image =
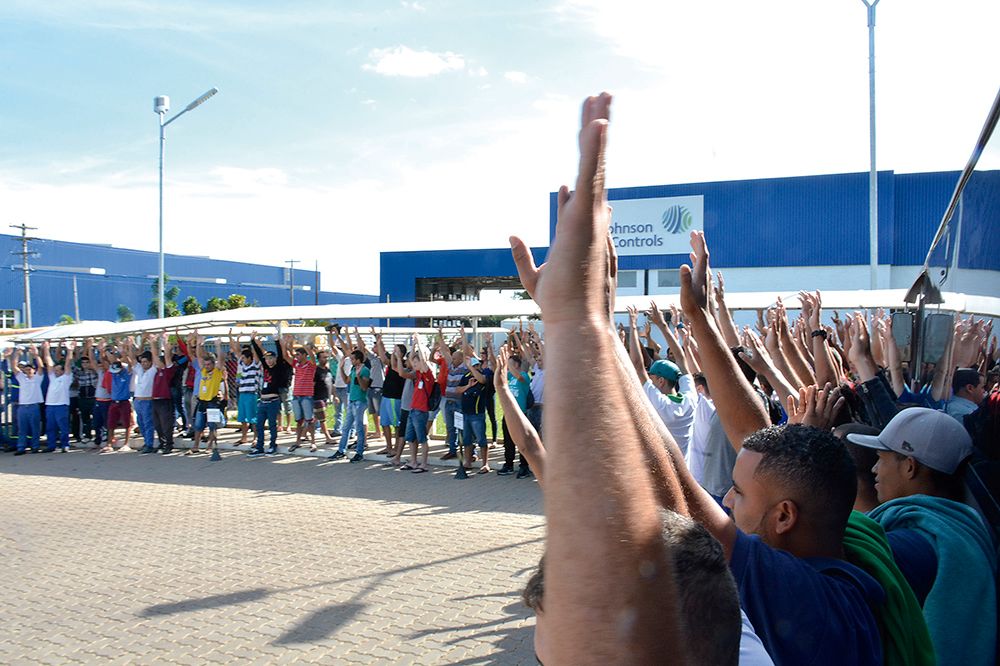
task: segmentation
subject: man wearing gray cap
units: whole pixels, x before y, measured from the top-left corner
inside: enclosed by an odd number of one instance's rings
[[[895,560],[921,602],[938,661],[943,666],[950,664],[993,664],[995,659],[997,615],[995,551],[988,531],[978,512],[961,502],[964,491],[962,472],[973,449],[970,436],[956,420],[944,412],[923,408],[910,408],[898,413],[878,435],[847,434],[848,441],[877,450],[880,459],[873,468],[879,505],[868,514],[885,529]]]

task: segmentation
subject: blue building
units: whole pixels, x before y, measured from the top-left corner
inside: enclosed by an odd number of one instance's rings
[[[868,173],[845,174],[610,189],[607,196],[614,209],[612,234],[619,251],[619,295],[671,294],[679,291],[679,266],[688,261],[690,229],[702,229],[710,246],[712,269],[723,270],[729,290],[792,293],[802,289],[843,290],[870,289]],[[915,279],[959,177],[959,172],[902,174],[886,171],[878,175],[878,250],[877,289],[907,289]],[[508,248],[497,249],[382,253],[380,301],[475,299],[481,289],[520,289]],[[947,270],[946,291],[993,296],[1000,292],[1000,170],[974,172],[950,226],[948,238],[940,244],[931,263],[938,279]],[[555,233],[556,193],[550,193],[549,238]],[[532,248],[537,263],[543,261],[548,248]]]
[[[35,327],[55,324],[63,314],[81,320],[116,320],[118,307],[124,304],[139,319],[148,318],[147,309],[154,296],[153,288],[158,262],[157,253],[100,245],[39,239],[29,242],[32,322]],[[312,271],[212,259],[206,257],[166,254],[165,263],[168,280],[165,287],[179,287],[178,305],[192,295],[204,306],[209,298],[238,294],[246,297],[248,305],[289,305],[293,294],[296,305],[376,302],[378,297],[371,295],[318,291],[319,275]],[[0,235],[0,257],[5,257],[0,272],[0,328],[9,328],[25,322],[20,236]]]

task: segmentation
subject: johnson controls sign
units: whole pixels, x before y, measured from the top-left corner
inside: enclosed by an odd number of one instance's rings
[[[613,209],[610,230],[618,255],[641,255],[686,254],[690,252],[690,231],[704,229],[704,208],[703,195],[674,197],[618,200],[609,202]]]

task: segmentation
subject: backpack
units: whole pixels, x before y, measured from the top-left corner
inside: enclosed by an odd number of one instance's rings
[[[440,385],[436,380],[433,384],[432,390],[428,398],[428,408],[430,412],[436,411],[440,406],[442,395]]]

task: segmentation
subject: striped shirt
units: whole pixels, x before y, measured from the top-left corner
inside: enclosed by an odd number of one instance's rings
[[[294,364],[294,381],[292,393],[294,397],[312,397],[314,393],[314,379],[316,368],[316,364],[311,361],[301,362],[296,360]]]
[[[240,360],[238,366],[236,375],[238,388],[238,393],[256,393],[259,388],[262,376],[261,365],[257,361],[247,364]]]

